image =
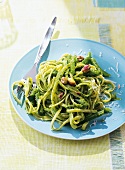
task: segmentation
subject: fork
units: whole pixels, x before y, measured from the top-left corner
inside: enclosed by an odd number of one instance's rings
[[[50,41],[54,30],[54,28],[56,24],[57,17],[54,17],[51,23],[51,24],[48,29],[42,42],[40,46],[39,47],[34,63],[32,67],[26,74],[23,78],[24,82],[28,77],[31,77],[33,79],[33,83],[36,84],[36,79],[35,77],[37,73],[37,67],[40,61],[40,60],[42,57],[49,44]]]

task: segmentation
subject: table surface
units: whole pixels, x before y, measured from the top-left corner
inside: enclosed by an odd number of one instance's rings
[[[125,40],[125,0],[49,0],[23,0],[19,1],[15,0],[10,0],[6,2],[8,6],[6,17],[9,20],[12,30],[11,36],[9,35],[7,40],[0,46],[0,87],[0,151],[0,170],[37,170],[41,169],[48,170],[66,170],[70,169],[75,170],[77,169],[82,170],[104,170],[125,169],[125,125],[123,125],[118,129],[111,133],[102,137],[95,139],[79,141],[75,141],[59,139],[42,134],[34,130],[24,123],[14,110],[11,104],[8,93],[8,82],[11,70],[21,57],[28,51],[41,42],[41,38],[44,34],[48,24],[51,20],[53,16],[57,16],[58,20],[56,25],[52,39],[78,37],[93,40],[104,43],[112,47],[118,51],[124,56],[125,52],[124,44]],[[0,19],[2,16],[1,7],[0,9]]]

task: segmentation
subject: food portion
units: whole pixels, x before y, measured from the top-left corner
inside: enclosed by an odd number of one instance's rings
[[[105,104],[113,100],[117,99],[115,92],[115,85],[107,77],[111,76],[100,67],[95,59],[89,51],[87,57],[65,54],[58,60],[53,60],[42,62],[39,67],[38,73],[36,76],[36,85],[34,88],[32,78],[30,77],[25,81],[17,81],[13,83],[12,88],[12,93],[15,100],[21,105],[21,100],[16,96],[19,96],[15,92],[15,88],[20,86],[23,93],[25,97],[25,104],[26,112],[33,115],[37,119],[47,121],[51,121],[51,130],[60,130],[63,126],[70,125],[74,129],[79,129],[85,130],[90,121],[94,119],[107,113],[111,112],[111,109],[105,106]],[[55,122],[59,123],[55,125]]]

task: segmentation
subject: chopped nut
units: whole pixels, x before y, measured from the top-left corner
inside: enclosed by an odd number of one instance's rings
[[[75,80],[72,78],[68,78],[68,81],[70,85],[75,86],[76,84]]]
[[[64,94],[62,91],[58,96],[61,100]]]
[[[80,95],[81,93],[80,92],[76,92],[76,94]]]
[[[90,65],[85,65],[82,69],[81,71],[85,73],[89,71],[90,69]]]
[[[63,84],[67,84],[68,80],[66,77],[62,77],[61,80],[62,85]]]
[[[82,56],[77,56],[77,58],[79,62],[85,59],[84,58],[83,56]]]

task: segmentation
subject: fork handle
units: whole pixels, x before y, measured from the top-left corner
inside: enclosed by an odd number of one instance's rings
[[[54,30],[57,18],[58,17],[54,17],[51,23],[51,24],[48,29],[42,42],[40,46],[39,47],[38,52],[36,56],[36,60],[35,58],[34,64],[36,64],[37,65],[42,57],[49,44],[50,41]]]

